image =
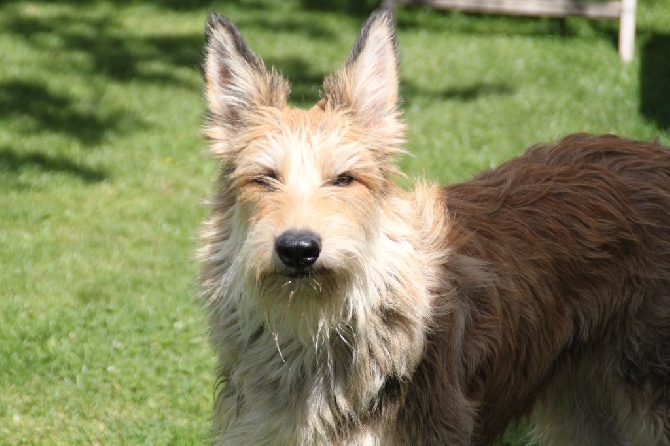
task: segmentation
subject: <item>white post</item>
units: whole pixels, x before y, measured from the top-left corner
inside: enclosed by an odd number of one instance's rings
[[[621,0],[620,24],[619,35],[619,52],[621,59],[625,62],[631,62],[634,54],[635,32],[636,4],[637,0]]]

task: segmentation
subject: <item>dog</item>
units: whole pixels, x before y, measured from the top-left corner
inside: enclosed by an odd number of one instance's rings
[[[213,417],[213,441],[219,445],[483,445],[498,441],[509,424],[529,419],[540,442],[557,445],[670,445],[670,153],[655,143],[637,142],[610,135],[573,134],[554,144],[535,146],[523,155],[463,183],[442,187],[420,179],[410,191],[397,186],[397,157],[404,152],[404,127],[398,106],[398,55],[392,11],[381,8],[368,18],[344,66],[325,80],[320,101],[308,111],[288,106],[289,83],[274,69],[268,69],[228,19],[213,13],[208,18],[203,67],[208,115],[204,132],[221,170],[200,237],[201,293],[209,315],[211,340],[219,360],[219,377]]]

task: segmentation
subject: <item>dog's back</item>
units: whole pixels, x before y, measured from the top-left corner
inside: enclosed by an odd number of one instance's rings
[[[450,388],[451,383],[437,382],[450,374],[440,369],[454,366],[430,358],[445,358],[458,351],[460,389],[446,390],[456,395],[461,390],[467,399],[458,406],[472,409],[459,414],[465,427],[474,423],[475,438],[485,444],[501,434],[509,423],[525,415],[534,407],[540,435],[553,444],[666,444],[670,439],[670,297],[670,152],[656,145],[607,136],[594,137],[581,134],[569,136],[554,145],[533,148],[524,155],[466,182],[445,188],[445,204],[451,221],[445,244],[453,249],[452,264],[446,264],[456,290],[457,311],[438,318],[427,356],[418,373],[428,389]],[[457,441],[461,440],[453,425],[429,427]]]

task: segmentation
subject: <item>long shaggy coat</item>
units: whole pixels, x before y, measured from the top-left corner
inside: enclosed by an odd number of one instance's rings
[[[398,109],[398,78],[395,34],[390,11],[379,10],[368,19],[345,65],[324,83],[322,100],[308,111],[287,106],[288,82],[254,55],[231,22],[213,13],[207,24],[204,68],[209,116],[206,132],[221,169],[201,238],[202,295],[210,314],[211,338],[219,359],[220,382],[213,416],[215,441],[220,445],[452,445],[489,444],[499,438],[509,424],[529,416],[535,422],[537,438],[548,444],[669,445],[670,437],[670,153],[657,145],[608,136],[572,135],[552,145],[536,146],[521,156],[464,183],[441,187],[420,182],[408,192],[395,187],[395,156],[402,151],[404,130]]]

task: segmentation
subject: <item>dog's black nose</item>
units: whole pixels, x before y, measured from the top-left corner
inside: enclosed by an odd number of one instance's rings
[[[275,250],[278,256],[284,265],[291,268],[300,269],[304,269],[314,264],[319,256],[321,249],[321,241],[319,236],[309,231],[286,231],[279,236],[275,242]]]

